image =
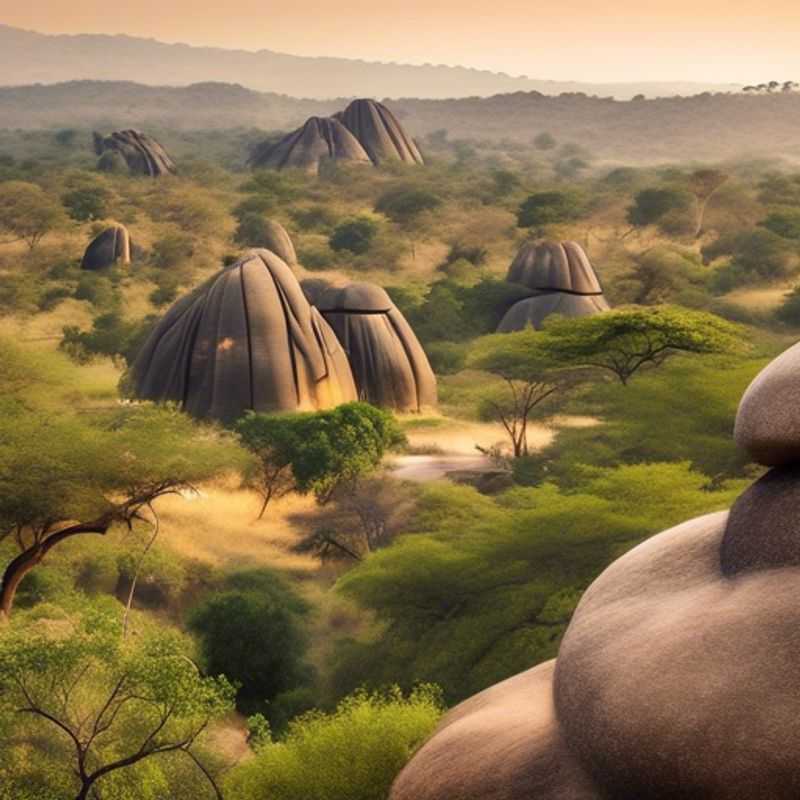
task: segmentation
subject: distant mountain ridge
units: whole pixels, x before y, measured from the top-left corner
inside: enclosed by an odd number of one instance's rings
[[[570,142],[586,147],[595,157],[625,162],[682,159],[719,160],[734,157],[787,157],[800,162],[800,92],[759,95],[722,93],[639,101],[619,101],[573,94],[553,97],[533,92],[517,92],[484,98],[391,100],[387,104],[413,137],[423,137],[436,131],[447,131],[448,138],[528,145],[537,134],[548,131],[561,143]],[[310,116],[328,116],[344,108],[346,100],[302,100],[272,93],[262,93],[229,84],[205,83],[182,87],[154,87],[128,82],[77,81],[63,84],[0,88],[0,129],[71,129],[106,132],[131,127],[151,132],[170,149],[178,133],[196,130],[247,131],[247,137],[255,142],[258,129],[276,134],[297,128]],[[250,154],[242,151],[241,162]]]
[[[476,69],[438,65],[411,65],[364,61],[344,58],[296,56],[268,50],[250,51],[163,43],[153,39],[101,34],[48,35],[0,24],[0,83],[6,87],[82,80],[127,81],[159,86],[183,86],[208,81],[238,84],[262,92],[272,92],[298,98],[329,99],[345,96],[438,99],[537,91],[550,96],[571,91],[626,100],[638,94],[654,97],[696,94],[705,91],[733,91],[738,85],[677,82],[583,83],[571,81],[539,80]]]

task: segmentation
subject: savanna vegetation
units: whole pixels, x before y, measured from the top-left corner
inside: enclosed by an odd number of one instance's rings
[[[249,147],[266,134],[253,131],[162,131],[181,173],[155,181],[97,168],[86,130],[0,131],[0,632],[0,799],[5,800],[203,800],[385,800],[392,780],[449,706],[553,655],[583,591],[610,562],[642,540],[685,519],[727,507],[758,470],[734,447],[731,434],[738,398],[762,365],[796,338],[800,325],[800,173],[792,163],[773,159],[655,165],[612,163],[553,128],[532,128],[524,140],[465,140],[440,128],[421,138],[425,168],[325,166],[320,175],[243,169]],[[284,224],[295,242],[300,279],[359,280],[383,284],[424,345],[439,380],[439,410],[421,415],[397,415],[357,402],[319,413],[247,414],[227,428],[132,399],[128,370],[155,320],[178,298],[266,239],[268,218]],[[495,332],[506,310],[530,292],[504,279],[519,245],[538,237],[578,240],[590,255],[613,311],[583,319],[550,318],[542,331]],[[127,225],[133,239],[133,263],[92,273],[79,268],[88,240],[113,220]],[[470,466],[447,477],[435,470],[439,458]],[[477,461],[499,481],[482,482],[472,468]]]

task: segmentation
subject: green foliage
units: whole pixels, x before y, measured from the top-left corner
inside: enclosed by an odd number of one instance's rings
[[[640,191],[635,195],[633,204],[628,208],[627,217],[630,224],[639,227],[655,224],[664,218],[669,212],[683,210],[689,205],[689,197],[685,191],[671,188],[650,188]]]
[[[404,226],[409,226],[422,214],[433,210],[440,206],[442,202],[440,197],[427,189],[411,186],[401,186],[387,191],[380,196],[375,204],[375,211],[384,215],[397,224]]]
[[[374,470],[380,463],[386,452],[402,443],[403,437],[391,413],[364,403],[347,403],[330,410],[313,413],[271,414],[249,413],[237,423],[236,429],[244,444],[269,466],[277,463],[291,467],[296,489],[302,493],[312,492],[321,503],[327,501],[338,487],[352,482]]]
[[[545,151],[554,149],[556,147],[557,143],[556,139],[548,132],[542,132],[533,139],[533,144],[537,149]]]
[[[759,224],[763,227],[784,238],[795,240],[800,240],[800,209],[792,208],[772,212]]]
[[[563,491],[550,484],[534,489],[515,489],[493,500],[465,487],[434,485],[425,488],[412,529],[392,546],[374,554],[341,577],[337,589],[377,615],[379,626],[372,639],[344,642],[339,649],[335,677],[338,690],[361,684],[378,686],[397,679],[404,685],[436,679],[452,703],[553,656],[581,593],[605,566],[643,538],[693,515],[727,506],[741,486],[706,490],[707,477],[691,471],[687,465],[653,464],[629,467],[617,473],[602,473],[577,491]]]
[[[0,183],[0,232],[7,234],[10,238],[24,241],[32,251],[47,234],[66,225],[66,216],[62,205],[38,185],[21,181],[7,181]]]
[[[119,299],[114,284],[109,276],[84,271],[80,276],[74,292],[75,300],[86,300],[96,307],[105,309],[112,308],[119,303]]]
[[[248,247],[266,247],[271,241],[271,236],[269,224],[265,217],[258,213],[247,213],[241,217],[234,234],[234,241],[238,244]]]
[[[520,206],[517,213],[517,226],[523,228],[541,227],[547,225],[571,221],[579,218],[583,212],[583,205],[581,200],[575,192],[563,191],[547,191],[531,194]]]
[[[616,291],[634,304],[649,305],[664,303],[674,303],[691,307],[700,307],[708,302],[707,282],[707,272],[699,262],[695,254],[674,248],[657,247],[649,249],[633,258],[633,266],[617,284]]]
[[[155,318],[148,317],[136,322],[127,321],[118,310],[96,316],[89,331],[83,331],[77,326],[65,326],[59,348],[68,354],[71,359],[81,364],[89,363],[94,357],[100,355],[110,357],[115,360],[121,359],[130,367],[144,341],[155,323]]]
[[[328,714],[316,712],[300,717],[291,724],[287,735],[283,740],[264,744],[258,748],[254,759],[235,768],[225,786],[231,800],[385,800],[393,780],[417,748],[432,732],[442,712],[439,694],[433,687],[423,686],[415,689],[405,698],[397,687],[379,693],[357,692],[340,703],[335,712]]]
[[[312,676],[306,662],[307,640],[301,618],[308,610],[306,605],[278,574],[267,570],[231,574],[221,591],[204,600],[190,615],[190,627],[200,638],[206,669],[209,674],[224,674],[238,685],[237,706],[244,714],[265,713],[275,728],[286,721],[275,717],[273,704],[278,696],[307,684]]]
[[[17,717],[0,755],[0,780],[5,788],[16,788],[19,797],[32,790],[54,800],[70,800],[79,792],[102,792],[104,796],[124,798],[134,796],[148,800],[183,794],[177,785],[172,795],[169,776],[178,759],[195,769],[193,758],[203,763],[197,746],[209,721],[225,714],[232,706],[233,689],[224,678],[203,678],[188,656],[186,642],[170,631],[154,628],[141,631],[134,637],[123,638],[117,609],[94,606],[75,619],[59,613],[54,619],[24,615],[0,631],[0,709]]]
[[[737,326],[709,313],[668,306],[653,307],[625,307],[598,315],[572,319],[556,319],[546,325],[544,339],[552,359],[564,365],[583,366],[610,372],[624,385],[642,367],[659,367],[668,358],[678,353],[705,354],[735,352],[741,349],[741,331]]]
[[[66,193],[62,198],[62,202],[71,218],[80,222],[103,219],[109,215],[108,203],[109,199],[109,192],[102,187],[83,187],[74,189]]]
[[[777,318],[781,321],[789,325],[796,326],[800,326],[800,287],[795,287],[789,292],[785,294],[782,303],[775,313]]]
[[[171,268],[192,257],[194,250],[194,237],[181,232],[173,232],[165,235],[153,243],[151,259],[154,266],[161,268]]]
[[[378,224],[374,219],[364,216],[360,216],[341,222],[333,231],[329,240],[329,244],[332,250],[337,252],[346,251],[355,254],[362,254],[368,251],[379,230]]]

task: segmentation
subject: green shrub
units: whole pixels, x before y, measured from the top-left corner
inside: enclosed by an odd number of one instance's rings
[[[332,714],[311,713],[294,720],[284,740],[262,744],[254,758],[235,769],[228,779],[226,788],[231,800],[385,800],[393,780],[417,748],[432,732],[442,712],[439,695],[433,687],[422,686],[405,698],[397,687],[381,693],[358,692],[341,702]]]
[[[369,217],[361,216],[345,221],[337,225],[330,237],[329,242],[331,249],[337,252],[346,250],[354,254],[362,254],[368,251],[379,229],[378,223]]]

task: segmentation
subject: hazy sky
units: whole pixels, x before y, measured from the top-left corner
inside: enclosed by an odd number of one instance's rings
[[[402,2],[297,0],[232,0],[203,4],[202,0],[133,0],[113,3],[106,0],[37,0],[27,3],[0,0],[0,22],[50,33],[125,33],[168,41],[249,49],[270,49],[305,55],[333,55],[371,60],[460,64],[541,78],[607,81],[680,79],[714,81],[755,82],[770,79],[800,79],[800,0],[555,0],[545,3],[527,0],[411,0]]]

